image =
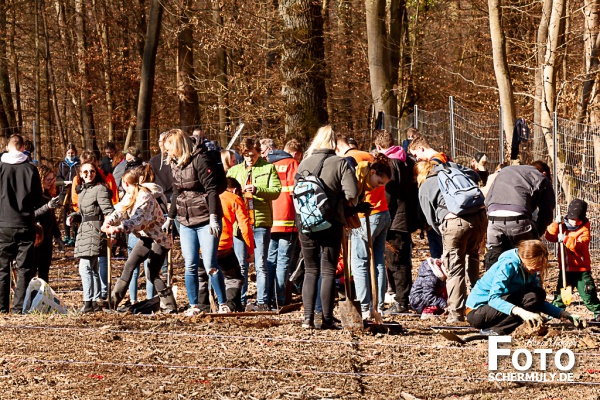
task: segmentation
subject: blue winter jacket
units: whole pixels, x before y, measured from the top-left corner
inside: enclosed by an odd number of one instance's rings
[[[541,286],[537,273],[533,274],[528,273],[522,264],[521,260],[518,255],[516,248],[503,253],[495,264],[479,279],[469,295],[467,299],[466,306],[473,309],[476,309],[487,304],[491,307],[510,316],[512,308],[516,306],[501,298],[509,294],[517,292],[523,289],[526,285],[534,285]],[[562,310],[548,302],[544,302],[541,311],[546,314],[558,318]]]
[[[436,306],[442,309],[446,308],[446,300],[436,292],[445,284],[432,271],[427,261],[427,260],[423,261],[418,270],[418,276],[413,285],[412,286],[409,296],[409,301],[412,308],[419,313],[422,313],[425,307]]]

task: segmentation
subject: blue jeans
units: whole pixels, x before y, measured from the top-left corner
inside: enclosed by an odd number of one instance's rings
[[[433,228],[426,231],[428,242],[431,258],[441,259],[443,252],[443,247],[442,236],[435,231]]]
[[[324,311],[323,310],[320,293],[321,289],[322,278],[320,275],[317,282],[317,292],[318,294],[316,298],[315,305],[315,312],[317,313],[321,313]]]
[[[244,307],[247,303],[248,277],[248,272],[249,264],[247,260],[247,253],[248,255],[247,247],[244,240],[238,238],[234,236],[233,241],[233,245],[235,254],[237,258],[241,269],[241,273],[243,278],[243,283],[241,291],[241,303]]]
[[[211,282],[217,296],[219,304],[226,304],[226,299],[222,275],[217,262],[217,254],[219,239],[210,234],[209,229],[209,223],[202,225],[197,225],[190,227],[181,224],[179,229],[180,237],[180,243],[185,266],[184,275],[185,284],[189,302],[193,306],[198,306],[198,297],[199,285],[198,270],[200,261],[199,252],[202,249],[204,267],[207,273],[210,277]],[[210,276],[210,269],[215,269],[219,272]]]
[[[293,254],[298,238],[297,232],[290,232],[288,233],[271,233],[271,238],[269,246],[267,263],[268,269],[268,298],[271,303],[275,303],[275,294],[277,294],[277,304],[280,306],[284,304],[286,295],[286,286],[289,273],[291,255]]]
[[[370,261],[369,257],[366,224],[366,218],[360,218],[361,222],[361,228],[354,229],[352,233],[352,258],[351,263],[357,297],[361,304],[362,311],[369,311],[371,300],[370,281]],[[373,249],[373,256],[375,265],[377,280],[377,284],[378,304],[372,307],[383,308],[387,283],[385,264],[385,250],[386,236],[391,223],[391,218],[388,210],[375,214],[369,216],[370,223]]]
[[[108,282],[109,278],[108,277],[108,258],[105,256],[99,256],[98,259],[99,269],[100,285],[100,296],[103,300],[107,298]]]
[[[257,287],[257,304],[268,304],[268,288],[267,284],[268,280],[267,259],[268,251],[270,240],[270,228],[260,227],[253,228],[254,234],[255,246],[254,263],[256,271]]]
[[[129,285],[130,300],[132,303],[137,301],[138,279],[139,275],[140,265],[137,265],[133,271],[132,278]],[[154,287],[152,283],[149,278],[148,259],[144,260],[144,271],[146,278],[146,298],[149,299],[154,297]],[[140,239],[131,232],[128,236],[127,248],[129,256],[137,243]]]
[[[83,301],[98,301],[100,297],[100,279],[98,271],[98,257],[81,257],[79,265],[79,272],[82,280],[83,292]]]

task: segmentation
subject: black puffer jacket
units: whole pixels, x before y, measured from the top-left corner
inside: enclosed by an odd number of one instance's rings
[[[71,166],[64,160],[59,164],[56,179],[57,186],[60,186],[60,191],[61,201],[64,201],[65,197],[69,195],[69,202],[70,200],[71,184],[66,185],[62,182],[67,181],[74,181],[78,174],[80,166],[80,162],[79,158],[75,157],[74,160],[74,164]]]
[[[102,224],[105,216],[113,212],[114,209],[111,200],[111,191],[101,183],[95,184],[85,184],[81,186],[78,195],[79,214],[81,215],[82,221],[77,234],[74,257],[91,257],[103,255],[105,251],[106,243],[103,239],[104,235],[100,230]]]
[[[422,226],[418,195],[418,187],[413,174],[414,161],[408,158],[404,161],[390,157],[390,163],[392,175],[385,187],[387,200],[390,214],[392,220],[390,230],[411,233],[417,230]]]
[[[223,218],[223,213],[216,182],[215,166],[210,158],[204,154],[207,148],[199,144],[195,149],[188,164],[181,167],[172,162],[171,166],[173,177],[173,192],[169,217],[173,219],[177,217],[178,221],[186,226],[194,226],[208,223],[210,214],[215,214],[219,219]]]

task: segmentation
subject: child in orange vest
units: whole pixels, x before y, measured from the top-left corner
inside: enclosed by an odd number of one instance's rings
[[[545,234],[546,239],[551,242],[564,242],[566,267],[566,276],[567,284],[563,285],[562,277],[560,273],[553,303],[557,307],[565,309],[566,307],[561,298],[560,289],[566,286],[576,287],[586,307],[593,312],[596,321],[600,321],[600,303],[596,291],[596,287],[591,272],[591,260],[589,251],[590,233],[590,223],[586,216],[587,208],[587,203],[580,199],[574,199],[569,205],[567,215],[563,218],[558,216],[556,221],[549,226]],[[559,267],[562,267],[562,257],[558,257]],[[559,223],[562,224],[562,235],[559,229]]]

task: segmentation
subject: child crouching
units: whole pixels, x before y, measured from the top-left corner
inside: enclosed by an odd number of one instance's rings
[[[564,257],[566,266],[566,285],[563,285],[562,273],[560,273],[554,297],[553,304],[564,310],[566,306],[561,298],[560,289],[566,286],[576,287],[586,307],[593,313],[596,320],[600,322],[600,302],[597,295],[596,288],[591,272],[591,260],[589,251],[590,235],[590,223],[586,216],[587,208],[587,203],[580,199],[574,199],[569,205],[567,214],[565,218],[558,216],[556,221],[549,226],[544,237],[550,242],[563,242],[565,251]],[[558,257],[558,267],[562,269],[562,257]],[[563,226],[560,234],[559,224]]]
[[[447,277],[447,270],[440,259],[429,258],[423,261],[418,270],[418,276],[411,289],[409,296],[409,301],[412,308],[422,315],[422,319],[430,318],[436,315],[441,315],[446,307],[447,295],[445,282]]]

